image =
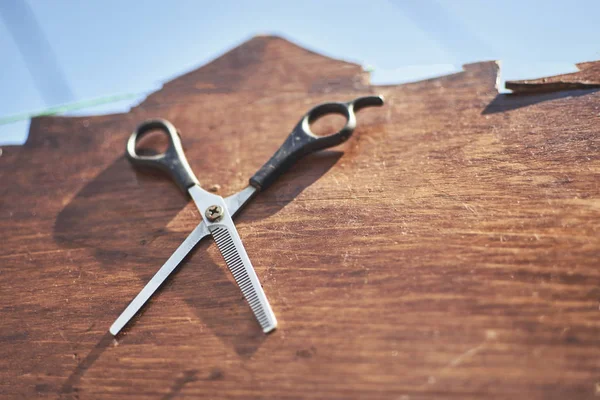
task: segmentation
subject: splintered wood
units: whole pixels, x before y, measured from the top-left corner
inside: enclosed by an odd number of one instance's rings
[[[587,399],[600,393],[600,117],[600,92],[576,82],[600,82],[598,63],[586,63],[583,79],[567,76],[568,85],[533,90],[532,94],[499,95],[495,88],[498,64],[489,62],[466,65],[462,73],[399,86],[372,86],[360,66],[327,58],[275,37],[257,37],[202,67],[168,83],[127,114],[77,118],[41,117],[32,121],[28,142],[22,147],[4,147],[0,162],[0,265],[0,393],[2,398],[153,399],[199,398],[422,399],[454,398]],[[107,328],[200,220],[196,210],[169,179],[160,174],[134,170],[124,158],[125,141],[138,123],[153,116],[168,119],[181,131],[186,154],[202,185],[225,197],[243,188],[252,174],[270,157],[308,108],[325,101],[347,101],[364,94],[384,94],[385,107],[360,111],[356,133],[346,144],[302,160],[250,204],[235,222],[279,321],[278,331],[264,336],[211,239],[202,243],[126,330],[114,340]]]

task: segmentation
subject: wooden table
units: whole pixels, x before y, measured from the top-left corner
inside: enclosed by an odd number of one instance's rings
[[[373,86],[360,66],[322,56],[276,37],[256,37],[204,66],[171,81],[126,114],[89,117],[42,117],[32,120],[28,142],[22,147],[4,147],[0,160],[0,388],[1,398],[148,399],[212,398],[333,399],[587,399],[600,394],[600,120],[600,63],[582,63],[580,73],[537,81],[511,83],[517,94],[499,95],[495,87],[499,68],[493,61],[466,65],[461,73],[399,86]],[[237,220],[237,227],[281,325],[273,334],[264,336],[211,239],[201,243],[139,317],[116,339],[106,332],[112,322],[199,221],[194,205],[164,176],[133,169],[124,157],[125,140],[138,123],[150,117],[165,117],[180,129],[188,158],[202,184],[225,196],[243,188],[252,174],[271,156],[299,119],[312,106],[327,100],[347,101],[364,94],[384,94],[385,107],[360,111],[356,133],[345,145],[306,158],[248,206]],[[334,128],[339,121],[330,118],[319,125],[321,131]]]

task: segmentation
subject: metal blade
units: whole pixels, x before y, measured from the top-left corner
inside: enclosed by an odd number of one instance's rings
[[[121,314],[112,325],[109,330],[112,335],[117,335],[120,331],[142,307],[186,256],[196,245],[202,239],[210,234],[203,220],[191,233],[170,257],[166,262],[152,278]]]
[[[123,328],[143,306],[187,255],[196,245],[202,239],[210,234],[205,222],[201,221],[200,223],[177,249],[122,313],[113,324],[109,330],[111,334],[117,335]],[[234,216],[256,193],[256,188],[249,186],[239,192],[224,199],[226,205]]]
[[[234,278],[258,321],[261,327],[265,333],[272,331],[277,327],[277,321],[243,245],[235,227],[232,222],[231,218],[224,217],[222,222],[216,224],[212,224],[209,228],[218,248]]]
[[[259,323],[265,333],[269,332],[276,328],[277,322],[274,314],[262,288],[233,222],[227,203],[223,198],[205,191],[196,184],[187,190],[202,214],[203,219],[212,235],[228,267],[246,299]],[[248,187],[240,192],[239,196],[232,197],[229,201],[236,211],[252,197],[256,190],[252,187]],[[219,214],[215,219],[209,219],[208,214],[211,209]]]
[[[228,210],[231,214],[232,217],[236,216],[239,210],[243,208],[247,202],[253,198],[256,193],[257,189],[252,186],[248,186],[237,193],[226,198],[224,200]]]

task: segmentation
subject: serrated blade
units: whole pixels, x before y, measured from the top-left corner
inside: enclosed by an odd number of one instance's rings
[[[267,333],[273,330],[277,327],[277,321],[243,245],[235,228],[232,223],[228,224],[232,219],[226,219],[226,222],[222,224],[213,224],[209,228],[218,248],[235,280],[264,332]]]
[[[157,272],[153,277],[114,322],[109,329],[110,333],[116,336],[122,329],[139,311],[193,248],[196,246],[199,241],[210,234],[205,222],[201,221],[197,226]],[[249,186],[237,193],[224,199],[228,212],[230,209],[233,216],[256,194],[256,188]]]
[[[194,201],[215,241],[227,265],[264,332],[268,333],[276,328],[277,324],[276,318],[266,297],[233,222],[230,212],[223,197],[204,191],[199,185],[194,185],[187,190]],[[235,207],[240,207],[255,193],[255,189],[242,191],[246,194],[239,199],[239,204]],[[234,199],[233,203],[238,202]]]

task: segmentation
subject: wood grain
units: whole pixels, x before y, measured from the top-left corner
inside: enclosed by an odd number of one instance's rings
[[[498,67],[493,61],[466,65],[462,73],[399,86],[372,86],[360,66],[324,57],[275,37],[256,37],[207,65],[171,81],[127,114],[90,117],[39,117],[32,121],[28,142],[22,147],[4,147],[0,161],[0,393],[2,398],[149,399],[211,398],[244,399],[439,399],[588,399],[600,394],[600,151],[600,93],[592,89],[521,95],[499,95],[495,89]],[[304,159],[247,207],[237,220],[238,229],[281,325],[272,335],[263,335],[212,242],[203,242],[125,332],[115,340],[106,332],[112,322],[200,219],[193,206],[165,176],[132,169],[124,157],[124,143],[136,124],[149,117],[167,118],[180,129],[190,164],[205,187],[217,185],[222,196],[244,188],[249,177],[272,155],[302,115],[318,102],[344,100],[371,93],[386,95],[385,107],[361,111],[355,135],[343,146]]]

